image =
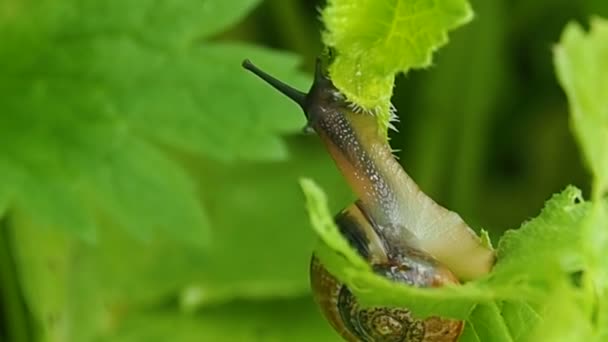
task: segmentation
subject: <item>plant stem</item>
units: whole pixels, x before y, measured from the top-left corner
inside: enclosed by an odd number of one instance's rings
[[[17,342],[24,342],[31,341],[30,330],[28,324],[28,317],[25,305],[19,284],[17,268],[13,258],[11,244],[9,219],[6,215],[0,219],[0,298],[2,299],[6,331],[8,341]]]

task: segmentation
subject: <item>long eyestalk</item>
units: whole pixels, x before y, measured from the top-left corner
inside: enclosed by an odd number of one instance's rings
[[[303,109],[305,109],[306,94],[282,82],[258,68],[249,60],[245,59],[242,64],[244,68],[250,71],[268,83],[276,89],[291,99],[299,105]]]

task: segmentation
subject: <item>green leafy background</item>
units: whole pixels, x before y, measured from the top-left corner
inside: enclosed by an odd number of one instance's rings
[[[412,304],[419,313],[470,314],[463,341],[570,341],[608,338],[608,287],[604,195],[607,182],[605,145],[607,116],[606,29],[592,14],[608,17],[608,7],[604,0],[480,1],[361,1],[360,12],[337,11],[353,19],[350,27],[331,22],[332,11],[323,12],[324,29],[316,11],[324,2],[285,0],[42,1],[2,0],[0,8],[0,341],[339,341],[310,298],[307,266],[315,242],[298,179],[312,178],[327,195],[331,214],[354,199],[316,137],[300,134],[305,119],[294,105],[239,68],[244,57],[298,88],[307,89],[315,56],[322,50],[321,37],[348,58],[333,65],[332,73],[347,93],[365,107],[379,107],[385,115],[396,71],[409,71],[397,77],[392,100],[399,113],[398,131],[389,134],[404,167],[431,197],[459,213],[474,227],[488,230],[502,258],[489,278],[435,294],[399,287],[353,272],[372,286],[384,286],[386,294],[367,299],[372,303],[385,301]],[[376,50],[360,81],[349,79],[358,57],[373,46]],[[419,51],[401,48],[399,35],[425,37]],[[314,192],[306,191],[309,203],[324,204]],[[356,96],[378,94],[378,104]],[[519,231],[510,231],[498,242],[504,231],[526,222]],[[397,35],[386,34],[387,24],[395,24]],[[374,33],[386,39],[385,44],[374,44]],[[339,10],[342,0],[327,3]],[[569,119],[577,138],[569,132]]]

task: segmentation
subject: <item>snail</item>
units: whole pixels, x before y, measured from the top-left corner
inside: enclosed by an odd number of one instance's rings
[[[494,262],[494,253],[457,214],[442,207],[421,191],[396,160],[386,138],[379,128],[376,117],[354,110],[345,97],[325,74],[320,59],[318,59],[313,83],[308,93],[304,93],[287,85],[259,69],[247,59],[242,65],[298,104],[306,116],[308,130],[314,130],[319,136],[342,173],[359,199],[337,215],[335,221],[341,233],[351,245],[371,266],[374,272],[394,281],[418,287],[436,287],[465,280],[475,279],[488,273]],[[349,342],[456,341],[463,329],[464,321],[435,317],[416,319],[407,308],[383,307],[362,308],[348,288],[332,275],[313,254],[311,262],[310,275],[313,296],[331,325]]]

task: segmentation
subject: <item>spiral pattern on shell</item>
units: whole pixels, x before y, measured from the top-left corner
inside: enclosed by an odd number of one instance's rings
[[[403,308],[394,308],[380,307],[362,308],[347,286],[341,283],[327,271],[314,255],[311,262],[311,283],[315,300],[318,304],[330,323],[342,337],[351,342],[455,342],[461,334],[464,325],[463,321],[433,317],[418,319],[412,316],[410,310]]]

